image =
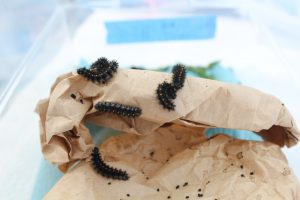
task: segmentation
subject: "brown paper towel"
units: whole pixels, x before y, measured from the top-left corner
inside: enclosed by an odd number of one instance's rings
[[[126,134],[108,139],[101,147],[101,152],[106,162],[113,166],[127,171],[131,178],[127,181],[122,181],[107,179],[96,173],[89,162],[82,162],[76,168],[65,175],[44,198],[48,200],[81,200],[85,199],[110,200],[128,199],[133,200],[161,200],[165,199],[180,200],[188,199],[193,200],[199,199],[210,200],[242,200],[246,199],[253,200],[275,200],[279,199],[296,200],[300,198],[300,186],[288,165],[286,160],[277,144],[245,141],[232,139],[227,136],[217,136],[210,140],[204,142],[200,136],[189,132],[175,133],[167,127],[156,132],[141,137],[134,134]]]
[[[119,69],[114,78],[106,85],[98,85],[86,80],[75,73],[71,73],[61,76],[52,87],[49,99],[40,101],[37,107],[37,111],[40,115],[41,139],[42,148],[45,158],[52,163],[59,164],[61,170],[65,171],[77,161],[88,157],[93,144],[90,134],[84,124],[84,120],[103,126],[115,129],[123,132],[144,135],[158,131],[165,127],[177,127],[176,134],[181,127],[186,129],[179,134],[183,135],[190,131],[201,135],[204,127],[217,127],[255,131],[262,135],[265,139],[281,146],[285,145],[290,146],[294,145],[298,142],[299,132],[292,117],[282,102],[272,96],[248,87],[223,83],[211,80],[198,78],[187,78],[184,88],[177,92],[176,107],[175,111],[170,112],[161,108],[155,96],[155,91],[158,84],[165,80],[170,82],[171,74],[144,70]],[[94,105],[99,101],[111,101],[142,107],[143,113],[139,118],[133,119],[122,118],[111,114],[95,112]],[[83,168],[89,172],[87,164],[81,163],[79,167],[65,177],[85,176],[82,171],[77,176],[75,172]],[[279,157],[286,166],[285,160],[279,156],[280,150],[273,154]],[[187,161],[196,164],[196,161],[187,156]],[[259,143],[257,148],[264,148],[265,143]],[[69,95],[73,93],[77,95],[76,101]],[[253,144],[246,141],[240,143],[247,145]],[[102,197],[93,199],[106,199]],[[224,163],[219,164],[224,167]],[[149,147],[150,143],[145,145]]]

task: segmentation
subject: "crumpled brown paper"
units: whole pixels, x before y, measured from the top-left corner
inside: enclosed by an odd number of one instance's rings
[[[131,134],[125,134],[108,139],[101,147],[101,151],[106,162],[113,166],[124,169],[130,174],[130,179],[126,181],[121,181],[106,179],[95,172],[89,162],[82,162],[73,170],[65,175],[43,199],[48,200],[81,200],[85,199],[110,200],[120,199],[141,200],[162,200],[166,199],[179,200],[185,199],[224,200],[275,200],[281,199],[290,200],[298,200],[300,196],[300,186],[288,165],[286,160],[279,146],[268,142],[264,143],[238,140],[221,135],[207,141],[201,140],[201,135],[188,132],[175,133],[170,129],[160,127],[159,131],[143,136]]]
[[[268,165],[277,165],[277,162],[282,162],[282,166],[274,169],[278,173],[288,166],[277,145],[293,146],[298,142],[299,132],[292,117],[282,102],[272,96],[248,87],[199,78],[187,78],[184,88],[178,91],[175,102],[176,106],[175,112],[162,109],[156,98],[155,92],[157,85],[165,80],[170,81],[172,75],[165,73],[143,70],[119,69],[113,79],[106,85],[96,85],[73,72],[59,77],[52,88],[50,98],[40,101],[37,108],[40,118],[41,141],[43,153],[46,159],[53,164],[58,164],[61,170],[66,172],[75,162],[89,157],[91,149],[94,145],[88,130],[84,125],[84,121],[89,121],[102,126],[112,128],[123,132],[136,134],[127,137],[141,137],[144,142],[144,148],[149,150],[151,146],[156,146],[155,142],[148,141],[147,136],[163,130],[170,130],[182,137],[190,132],[194,133],[199,136],[197,141],[206,144],[208,152],[212,150],[211,157],[219,155],[218,151],[224,151],[209,143],[217,139],[221,145],[229,139],[218,137],[207,141],[201,136],[204,128],[217,127],[255,131],[263,136],[266,140],[276,144],[266,143],[256,143],[245,141],[240,141],[232,147],[236,151],[241,148],[249,149],[249,146],[262,150],[259,153],[255,151],[251,153],[252,159],[258,158],[262,152],[269,152],[269,147],[273,157],[268,158],[262,169],[256,169],[262,183],[251,187],[253,191],[258,191],[257,185],[268,188],[269,181],[263,186],[264,180],[269,180],[268,173]],[[87,163],[81,163],[75,170],[67,174],[55,188],[49,195],[58,195],[56,199],[60,199],[61,195],[69,197],[64,191],[65,186],[78,189],[75,185],[82,186],[81,190],[73,191],[80,196],[88,195],[85,199],[112,199],[113,192],[106,192],[104,196],[95,191],[101,181],[107,181],[100,176],[93,173]],[[199,161],[195,159],[196,153],[189,154],[189,149],[193,145],[186,141],[185,149],[188,153],[177,157],[170,157],[176,164],[166,167],[164,163],[158,174],[154,174],[155,180],[164,187],[163,191],[170,191],[170,184],[184,178],[186,174],[190,172],[192,168],[185,168],[186,164],[193,168],[197,166]],[[141,117],[134,119],[130,119],[116,116],[112,114],[96,112],[94,105],[100,101],[111,101],[129,105],[138,106],[143,109]],[[133,164],[144,165],[151,171],[157,166],[143,161],[137,161],[134,152],[131,159],[124,161],[115,151],[115,155],[107,154],[115,161],[120,161],[120,168],[129,168],[129,175],[137,174],[141,168],[132,168]],[[132,152],[135,141],[111,139],[110,143],[129,142],[128,152]],[[176,170],[182,176],[174,177],[169,180],[163,176],[169,170]],[[227,162],[212,158],[207,164],[217,162],[218,169],[226,166]],[[138,187],[133,185],[142,195],[150,188],[142,184]],[[113,146],[100,147],[104,151],[113,153]],[[294,176],[285,180],[296,188]],[[277,193],[270,189],[270,192],[260,193],[261,199],[266,195]],[[147,199],[161,199],[152,194],[152,188]],[[140,178],[130,178],[132,184],[138,183]],[[249,159],[248,164],[254,168],[255,162]],[[295,190],[289,190],[292,195],[296,196]],[[72,93],[76,95],[76,99],[69,97]],[[207,176],[214,176],[208,169]],[[93,178],[86,180],[87,173]],[[92,189],[87,189],[90,184],[94,185]],[[207,165],[199,164],[206,169]],[[160,139],[168,143],[168,139]],[[165,166],[167,170],[160,172]],[[115,182],[117,185],[126,183]],[[141,199],[138,194],[135,199]],[[196,174],[190,173],[191,178]],[[252,184],[246,181],[246,185]],[[73,195],[71,199],[76,199]],[[133,151],[138,154],[137,150]]]

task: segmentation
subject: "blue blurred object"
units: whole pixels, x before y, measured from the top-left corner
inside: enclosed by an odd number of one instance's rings
[[[240,82],[235,75],[233,70],[232,69],[232,68],[222,66],[219,62],[214,62],[216,63],[210,66],[206,71],[207,75],[209,76],[213,76],[215,80],[217,80],[229,83],[240,83]]]
[[[90,66],[91,63],[87,60],[83,58],[80,58],[79,62],[79,66],[77,67],[86,67]]]
[[[177,40],[188,40],[207,39],[214,38],[216,29],[216,16],[204,16],[181,17],[175,18],[149,19],[145,20],[135,20],[113,21],[104,22],[107,29],[107,43],[110,44],[140,42],[164,41]]]
[[[31,199],[34,200],[38,200],[43,199],[43,198],[47,192],[51,191],[50,190],[55,184],[63,175],[56,167],[52,165],[47,161],[43,159],[42,159],[40,163],[39,171],[36,177],[35,185],[32,192],[32,196]]]

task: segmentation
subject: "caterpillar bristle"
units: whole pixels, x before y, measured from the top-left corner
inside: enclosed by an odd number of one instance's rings
[[[112,71],[115,72],[117,70],[118,66],[119,66],[117,61],[116,60],[112,60],[110,63]]]
[[[93,148],[91,155],[91,159],[93,167],[97,173],[107,178],[109,178],[119,180],[128,180],[129,178],[128,174],[127,172],[120,169],[117,169],[110,166],[105,163],[102,158],[98,148],[96,147]]]
[[[171,84],[164,81],[165,82],[161,83],[162,90],[166,97],[166,98],[171,99],[175,99],[177,95],[176,94],[176,90]]]
[[[78,74],[81,75],[84,73],[85,68],[78,68],[77,71]]]
[[[115,61],[109,61],[105,58],[104,57],[100,58],[96,61],[90,66],[90,69],[85,68],[81,68],[77,69],[77,73],[85,78],[90,81],[99,83],[104,84],[108,82],[113,76],[113,74],[117,72],[118,67],[118,63]]]
[[[172,84],[176,90],[177,90],[181,89],[184,85],[185,80],[186,76],[186,70],[185,66],[181,65],[182,64],[178,64],[174,66],[172,70],[173,75],[172,80]]]
[[[95,109],[102,112],[107,112],[122,116],[134,118],[139,116],[143,113],[142,112],[141,108],[133,106],[125,105],[113,102],[109,102],[103,101],[105,102],[99,102],[95,105]]]
[[[109,61],[106,59],[108,58],[102,57],[98,59],[93,63],[92,64],[90,68],[93,69],[94,69],[99,72],[103,72],[105,70],[109,67]]]

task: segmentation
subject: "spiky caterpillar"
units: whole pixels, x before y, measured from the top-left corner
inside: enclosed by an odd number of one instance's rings
[[[81,75],[87,79],[93,81],[91,82],[96,82],[104,84],[105,83],[110,79],[117,70],[118,66],[118,63],[115,61],[109,61],[105,58],[104,57],[100,58],[91,65],[90,69],[84,68],[86,67],[80,68],[77,71],[77,72],[80,76]]]
[[[173,110],[175,109],[175,105],[172,100],[176,98],[176,93],[173,89],[171,84],[166,82],[162,82],[164,83],[159,84],[156,91],[157,97],[157,98],[159,101],[159,102],[163,107],[164,108],[170,110],[168,111]]]
[[[99,111],[112,113],[126,117],[136,117],[140,116],[142,112],[141,108],[133,106],[125,105],[113,102],[107,102],[103,101],[105,102],[99,102],[95,105],[95,109],[99,110]]]
[[[176,64],[172,70],[173,75],[172,78],[172,83],[168,83],[164,81],[163,83],[159,84],[156,91],[157,99],[158,99],[160,104],[162,105],[164,109],[173,110],[175,110],[175,105],[172,100],[176,98],[176,92],[184,86],[184,83],[186,75],[186,70],[184,66],[179,64]]]
[[[105,58],[104,57],[100,58],[92,64],[90,68],[92,69],[90,70],[95,70],[100,73],[111,73],[116,72],[117,68],[118,68],[118,64],[115,60],[109,61]]]
[[[162,90],[164,93],[166,97],[166,98],[171,99],[176,99],[177,95],[176,93],[176,89],[171,84],[164,81],[165,82],[161,83]]]
[[[96,147],[94,147],[93,151],[92,149],[91,158],[92,164],[96,172],[107,178],[110,178],[120,180],[128,180],[129,178],[128,174],[127,172],[120,169],[117,169],[110,166],[105,163],[102,158],[98,148]]]
[[[185,80],[186,76],[186,69],[183,65],[179,64],[178,64],[174,66],[172,70],[173,75],[172,78],[172,83],[173,87],[177,90],[181,89],[184,85]]]

